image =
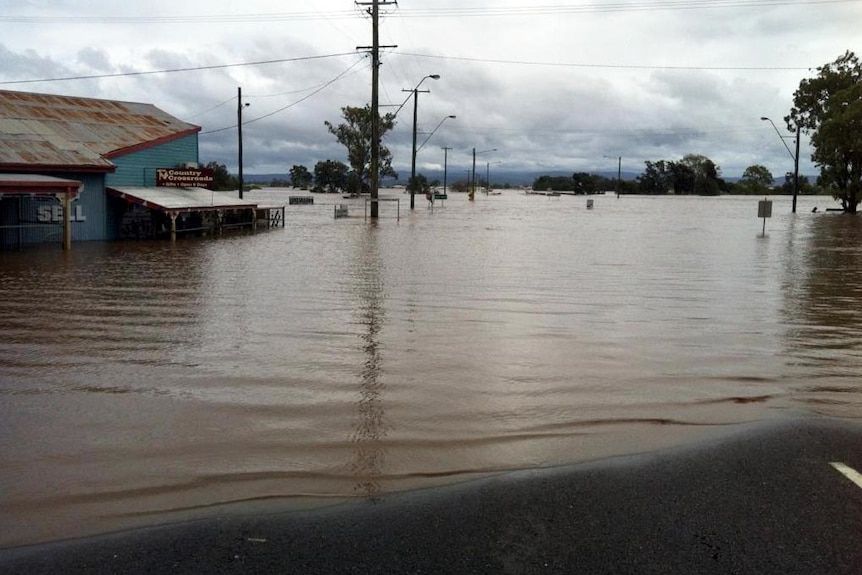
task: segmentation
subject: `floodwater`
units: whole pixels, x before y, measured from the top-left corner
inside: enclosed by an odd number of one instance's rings
[[[862,218],[823,212],[832,199],[800,197],[797,215],[790,214],[790,197],[777,197],[763,236],[755,197],[595,197],[592,211],[583,197],[543,197],[510,191],[469,201],[459,193],[431,211],[421,195],[410,213],[409,196],[389,191],[401,203],[383,203],[377,222],[363,219],[363,201],[316,195],[314,206],[288,206],[285,229],[176,242],[76,243],[69,255],[54,246],[0,255],[0,546],[13,546],[241,510],[271,510],[381,496],[388,492],[468,479],[487,473],[552,466],[676,445],[732,429],[735,423],[808,415],[859,418],[862,407]],[[254,194],[285,205],[290,191],[269,190]],[[350,203],[350,218],[335,220],[331,204]]]

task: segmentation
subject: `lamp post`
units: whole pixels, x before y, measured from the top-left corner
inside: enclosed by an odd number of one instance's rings
[[[794,162],[794,181],[792,205],[792,213],[796,213],[797,201],[797,197],[799,190],[799,174],[800,134],[799,125],[796,126],[795,143],[795,154],[790,150],[785,141],[786,136],[783,136],[770,118],[766,117],[760,117],[761,121],[767,121],[772,125]]]
[[[237,121],[238,141],[238,171],[239,193],[239,199],[243,199],[243,189],[244,185],[243,178],[243,152],[242,129],[242,111],[244,107],[248,107],[249,103],[242,104],[241,87],[238,87]]]
[[[416,143],[417,131],[418,103],[418,98],[419,88],[424,81],[429,78],[436,80],[440,79],[440,75],[434,74],[423,77],[417,85],[411,90],[401,90],[404,91],[412,91],[414,102],[413,118],[412,139],[411,179],[409,184],[410,188],[410,210],[414,209],[415,202],[414,198],[415,192],[415,169],[417,149]],[[429,92],[429,90],[425,90],[422,92]]]
[[[497,149],[495,148],[477,152],[475,146],[472,150],[472,168],[471,185],[471,189],[468,195],[468,199],[472,201],[474,200],[476,183],[476,156],[479,155],[490,152],[497,151]]]
[[[447,196],[447,173],[448,155],[448,151],[453,148],[449,147],[441,147],[444,151],[444,167],[443,188],[443,192],[444,196]]]
[[[615,183],[615,187],[616,197],[619,198],[620,194],[621,172],[621,156],[616,157],[612,156],[604,155],[604,158],[614,159],[618,159],[618,173],[617,178]]]
[[[416,150],[416,155],[421,150],[434,134],[447,119],[454,119],[457,117],[454,115],[448,115],[441,119],[437,125],[428,135],[420,146]]]

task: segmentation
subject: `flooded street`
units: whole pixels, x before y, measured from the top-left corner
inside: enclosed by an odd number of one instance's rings
[[[862,219],[826,212],[832,198],[799,197],[798,214],[790,214],[790,197],[777,197],[763,237],[755,197],[595,197],[595,208],[587,211],[585,197],[548,198],[510,191],[469,201],[460,193],[430,211],[420,195],[411,214],[408,195],[387,192],[400,200],[400,221],[394,201],[381,205],[378,222],[363,219],[363,201],[317,195],[313,206],[288,206],[286,228],[251,234],[164,242],[76,243],[68,255],[55,246],[0,255],[0,546],[14,546],[238,510],[274,510],[293,505],[315,505],[478,477],[485,473],[550,466],[654,449],[721,433],[735,423],[804,415],[859,418],[862,413]],[[284,205],[293,191],[254,191],[254,197]],[[334,220],[331,203],[350,203],[350,218]]]

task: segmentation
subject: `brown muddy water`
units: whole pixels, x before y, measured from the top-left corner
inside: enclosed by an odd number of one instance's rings
[[[733,424],[802,415],[860,418],[862,406],[862,219],[822,212],[835,204],[828,198],[800,198],[798,214],[790,215],[790,197],[777,198],[763,237],[755,198],[597,197],[591,211],[583,197],[547,198],[510,191],[469,202],[460,194],[430,211],[421,196],[410,214],[408,196],[389,191],[402,202],[399,222],[394,201],[383,205],[378,222],[363,219],[363,201],[316,195],[314,206],[289,206],[285,229],[176,242],[76,243],[69,255],[54,246],[0,255],[0,546],[8,547],[235,511],[288,509],[458,481],[494,472],[552,466],[680,444],[733,429]],[[255,193],[279,204],[294,192],[272,190]],[[350,203],[350,218],[333,219],[334,202]]]

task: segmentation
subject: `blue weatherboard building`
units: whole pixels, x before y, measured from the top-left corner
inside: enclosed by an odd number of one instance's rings
[[[61,243],[67,250],[76,241],[176,237],[177,232],[203,230],[226,225],[255,225],[260,214],[256,203],[239,199],[237,192],[211,192],[212,174],[199,168],[198,126],[184,122],[149,104],[0,90],[0,250],[44,243]]]

